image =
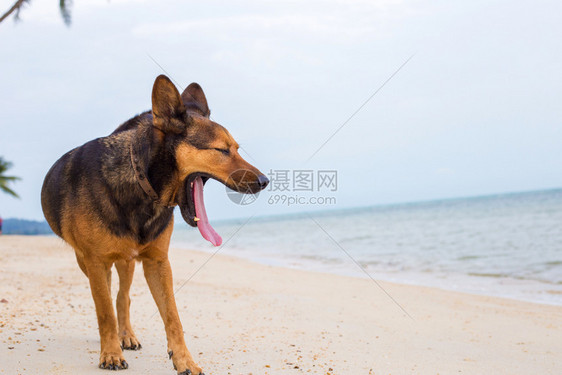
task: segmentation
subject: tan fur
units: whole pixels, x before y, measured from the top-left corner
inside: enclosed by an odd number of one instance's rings
[[[257,191],[264,188],[261,172],[244,160],[238,153],[239,146],[226,129],[210,119],[206,99],[199,85],[191,83],[181,96],[168,78],[161,76],[156,79],[153,91],[153,113],[138,115],[138,121],[124,123],[111,135],[80,147],[62,157],[46,176],[42,192],[42,206],[46,217],[53,230],[74,248],[78,264],[88,279],[97,314],[101,346],[99,365],[103,368],[118,369],[128,368],[122,349],[137,349],[141,347],[131,325],[129,310],[131,301],[129,295],[136,261],[142,262],[144,274],[165,326],[170,356],[179,374],[203,375],[200,368],[194,361],[186,346],[173,292],[173,282],[168,250],[174,222],[171,206],[179,204],[185,220],[184,212],[186,191],[182,188],[192,173],[204,173],[230,186],[245,186]],[[177,144],[173,152],[163,147],[167,154],[175,158],[175,163],[166,158],[167,163],[156,164],[159,172],[167,165],[173,166],[163,172],[165,180],[160,185],[158,201],[152,202],[142,191],[131,160],[140,156],[132,153],[133,145],[148,143],[158,146],[170,139],[170,134],[184,134],[186,140]],[[111,298],[111,268],[115,264],[119,278],[119,289],[116,302],[117,315],[114,310]],[[125,210],[113,202],[123,197],[142,197]],[[90,168],[78,168],[77,165],[90,165],[92,154],[85,151],[86,146],[98,153],[99,161]],[[142,228],[152,228],[151,237],[141,237]],[[198,146],[189,142],[189,136],[199,140]],[[141,229],[131,227],[139,222],[143,225]],[[237,191],[249,192],[245,187]],[[123,227],[130,231],[123,233]]]

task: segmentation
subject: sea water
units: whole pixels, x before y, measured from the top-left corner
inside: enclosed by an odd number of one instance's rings
[[[311,214],[235,220],[216,223],[215,228],[223,237],[225,244],[219,252],[264,263],[294,268],[360,277],[365,277],[402,283],[430,286],[465,292],[506,297],[535,302],[562,305],[562,189],[554,190],[359,208]],[[202,240],[197,230],[184,225],[175,229],[172,246],[202,250],[212,253],[217,250]]]

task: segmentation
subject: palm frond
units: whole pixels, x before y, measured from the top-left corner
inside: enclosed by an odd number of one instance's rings
[[[71,22],[71,11],[70,9],[72,5],[72,0],[60,0],[59,3],[60,12],[64,22],[67,26],[70,26]]]
[[[3,159],[4,158],[0,157],[0,190],[15,197],[20,198],[13,190],[8,187],[8,183],[22,179],[15,176],[5,176],[4,173],[12,167],[12,163]]]
[[[11,181],[17,181],[22,179],[20,177],[12,176],[6,176],[0,175],[0,184]]]
[[[0,185],[0,190],[2,190],[4,192],[17,198],[19,198],[18,194],[14,191],[5,185],[1,184]]]
[[[0,175],[12,167],[12,163],[4,160],[1,156],[0,158]]]

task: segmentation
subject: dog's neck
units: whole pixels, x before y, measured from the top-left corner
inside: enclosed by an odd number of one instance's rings
[[[137,152],[135,154],[134,142],[131,142],[129,150],[131,164],[136,181],[146,195],[157,205],[165,207],[174,207],[178,204],[174,202],[177,189],[171,192],[163,191],[158,194],[149,179],[149,173],[148,169],[149,165],[143,168],[140,157]]]
[[[161,202],[158,195],[153,188],[148,179],[139,165],[138,166],[139,160],[137,155],[135,157],[132,144],[131,142],[130,151],[130,157],[131,163],[135,177],[138,183],[142,189],[146,194],[151,199],[157,204],[161,204]]]

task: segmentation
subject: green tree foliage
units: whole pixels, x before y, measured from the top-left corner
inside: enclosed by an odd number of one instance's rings
[[[7,170],[11,168],[12,163],[6,161],[0,156],[0,190],[17,198],[19,197],[8,185],[12,182],[16,181],[21,179],[19,177],[11,176],[6,176],[5,174]]]

